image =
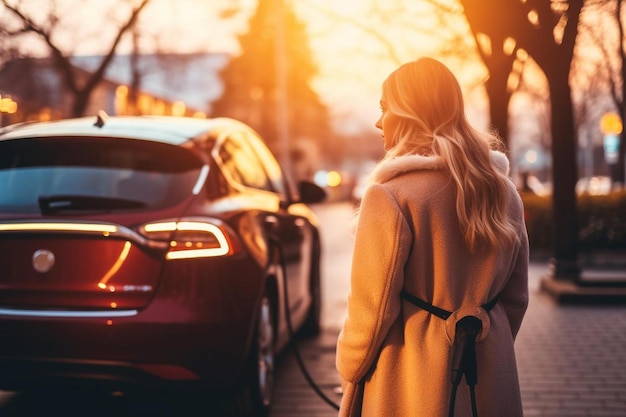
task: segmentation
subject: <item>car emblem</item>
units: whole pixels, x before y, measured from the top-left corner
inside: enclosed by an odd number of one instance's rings
[[[40,249],[35,252],[32,257],[32,264],[34,268],[37,272],[44,273],[49,271],[53,266],[55,262],[55,258],[53,253],[50,250]]]

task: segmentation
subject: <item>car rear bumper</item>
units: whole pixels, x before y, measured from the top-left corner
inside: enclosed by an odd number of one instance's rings
[[[172,262],[164,270],[157,290],[149,304],[143,309],[78,310],[74,309],[29,309],[22,306],[0,308],[0,389],[19,389],[25,384],[80,381],[114,385],[126,383],[135,385],[156,384],[204,384],[222,386],[235,383],[243,370],[249,352],[259,298],[264,284],[262,270],[247,258],[217,260],[200,260],[196,262]]]
[[[142,390],[150,387],[183,385],[200,381],[198,376],[185,368],[171,365],[151,364],[136,364],[124,362],[47,358],[1,357],[0,362],[0,388],[12,390],[24,390],[42,388],[79,387],[110,391],[119,390]]]
[[[17,309],[0,314],[0,387],[6,389],[19,388],[27,383],[80,380],[102,384],[193,383],[200,382],[211,385],[232,385],[241,373],[249,351],[258,295],[256,287],[262,283],[251,278],[251,273],[235,276],[216,276],[193,280],[181,276],[164,279],[159,292],[147,308],[140,310],[84,311],[49,311]],[[242,280],[250,288],[231,295],[231,286]]]
[[[98,386],[133,386],[138,388],[147,385],[200,383],[214,385],[221,385],[234,383],[246,359],[247,332],[233,332],[230,325],[180,323],[176,324],[149,324],[124,318],[115,320],[114,324],[94,323],[95,319],[77,320],[73,322],[54,320],[40,321],[30,320],[27,324],[19,320],[0,320],[0,334],[4,334],[0,349],[0,389],[19,389],[40,384],[81,382]]]

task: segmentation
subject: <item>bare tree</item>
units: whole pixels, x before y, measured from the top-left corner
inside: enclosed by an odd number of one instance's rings
[[[437,6],[441,16],[451,17],[460,13],[464,14],[477,45],[479,55],[486,67],[489,75],[486,88],[490,103],[491,123],[504,139],[508,139],[509,101],[514,91],[519,87],[526,60],[533,59],[546,76],[551,103],[550,108],[550,123],[553,176],[553,206],[554,214],[553,259],[555,277],[575,279],[579,278],[578,257],[578,226],[575,189],[577,180],[577,136],[575,126],[572,92],[569,83],[570,68],[573,60],[579,21],[584,0],[524,0],[459,0],[460,7],[449,1],[439,0],[429,0],[430,4]],[[386,37],[374,28],[369,28],[358,21],[353,24],[366,30],[387,47],[390,56],[400,56],[393,43],[386,41]],[[381,26],[386,15],[379,14]],[[450,48],[458,52],[461,48]],[[396,16],[407,15],[398,12]]]
[[[578,176],[577,171],[577,136],[575,128],[573,103],[569,79],[570,71],[578,29],[578,24],[583,6],[583,0],[558,1],[530,0],[525,1],[513,0],[461,0],[465,13],[474,33],[484,33],[493,41],[511,40],[515,44],[514,48],[523,50],[535,60],[544,73],[548,82],[551,102],[550,112],[551,116],[553,183],[553,214],[554,222],[553,245],[553,272],[555,277],[574,280],[578,280],[580,275],[578,260],[578,225],[575,189]],[[491,76],[498,72],[499,68],[489,68]]]
[[[34,34],[42,40],[48,49],[57,69],[61,75],[65,86],[73,97],[72,116],[82,116],[88,104],[91,94],[102,79],[115,54],[117,48],[124,35],[133,28],[141,12],[151,0],[126,1],[130,9],[129,15],[118,29],[117,33],[102,58],[95,71],[91,72],[84,81],[78,76],[76,69],[72,64],[70,54],[65,53],[63,47],[55,40],[54,33],[61,18],[56,12],[54,7],[50,7],[50,13],[47,19],[47,24],[39,24],[33,17],[29,15],[21,5],[7,0],[1,0],[1,4],[17,19],[19,26],[12,30],[4,30],[6,36],[17,37],[29,34]]]

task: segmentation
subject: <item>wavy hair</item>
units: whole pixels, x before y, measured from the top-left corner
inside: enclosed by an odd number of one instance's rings
[[[421,58],[398,67],[383,83],[383,93],[388,111],[399,119],[398,126],[392,139],[393,147],[386,152],[385,160],[407,154],[416,154],[441,157],[456,189],[456,210],[460,226],[468,247],[473,251],[487,247],[494,247],[506,241],[510,243],[518,238],[516,229],[506,213],[508,178],[494,169],[490,161],[489,150],[502,148],[501,143],[496,135],[479,132],[470,125],[465,116],[463,95],[457,79],[445,65],[433,58]]]

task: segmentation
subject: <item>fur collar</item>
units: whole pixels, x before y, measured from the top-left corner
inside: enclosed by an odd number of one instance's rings
[[[443,168],[443,162],[441,158],[437,156],[403,155],[387,161],[383,161],[376,166],[370,177],[370,183],[383,183],[395,177],[410,171],[421,170],[437,170]],[[501,152],[492,150],[490,153],[490,159],[493,167],[499,172],[504,175],[508,175],[509,171],[509,161],[505,154]]]

